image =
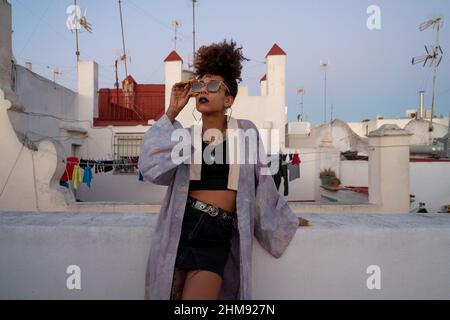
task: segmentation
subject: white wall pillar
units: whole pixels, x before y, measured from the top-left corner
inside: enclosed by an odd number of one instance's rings
[[[280,130],[280,147],[285,148],[285,126],[286,122],[285,113],[285,95],[286,91],[285,86],[286,71],[285,73],[286,61],[286,54],[276,43],[274,45],[266,56],[267,74],[267,95],[271,102],[271,106],[266,117],[267,120],[273,120],[274,124],[274,127]]]
[[[265,74],[264,76],[260,81],[260,96],[267,96],[267,77]]]
[[[11,5],[5,0],[0,0],[0,89],[2,89],[8,93],[11,91],[11,83],[12,61],[12,44]]]
[[[79,120],[87,120],[92,123],[94,117],[98,117],[98,64],[93,61],[80,61],[78,64],[78,117]],[[80,125],[86,128],[91,128],[87,122],[81,122]]]
[[[172,51],[167,57],[164,61],[165,63],[165,110],[167,110],[169,106],[172,86],[176,83],[182,81],[182,64],[183,62],[180,56],[175,52],[177,51]]]
[[[409,139],[412,134],[406,130],[399,128],[397,125],[385,124],[378,129],[369,133],[369,175],[368,179],[369,183],[369,202],[380,206],[379,213],[409,213],[410,209],[410,188],[409,165],[410,152],[409,151]]]

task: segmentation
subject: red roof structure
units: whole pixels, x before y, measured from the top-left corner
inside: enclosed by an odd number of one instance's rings
[[[175,61],[183,61],[181,57],[180,57],[176,51],[172,51],[166,58],[164,61],[164,62]]]
[[[165,84],[138,84],[131,75],[122,81],[122,88],[103,88],[99,90],[98,105],[99,113],[98,118],[94,118],[94,126],[106,126],[110,125],[121,126],[148,125],[148,120],[153,120],[157,121],[165,112]]]
[[[267,56],[272,55],[286,55],[286,54],[283,49],[282,49],[275,43],[266,56],[267,59]]]

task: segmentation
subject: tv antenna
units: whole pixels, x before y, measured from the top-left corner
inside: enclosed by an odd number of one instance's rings
[[[300,102],[300,106],[301,110],[299,115],[298,116],[297,120],[303,122],[304,118],[304,94],[305,92],[304,87],[301,87],[297,89],[297,94],[300,95],[301,98]]]
[[[115,67],[116,69],[118,64],[122,64],[127,65],[127,63],[131,63],[131,51],[129,50],[127,50],[125,54],[119,53],[119,50],[116,49],[115,52]],[[127,71],[127,67],[125,65],[125,71]],[[116,70],[116,74],[118,72],[117,68]],[[126,74],[125,78],[129,75],[127,74]]]
[[[54,68],[53,71],[53,82],[56,83],[56,76],[60,75],[62,74],[60,69],[58,68]]]
[[[127,60],[127,53],[125,45],[125,41],[124,30],[123,22],[122,9],[121,0],[118,0],[119,6],[120,17],[121,27],[122,38],[123,52],[121,57],[120,60],[124,62],[125,70],[125,77],[128,77]]]
[[[442,49],[440,45],[439,34],[443,21],[442,17],[435,17],[424,22],[418,27],[421,32],[431,27],[436,28],[436,38],[434,46],[430,47],[425,45],[426,55],[415,57],[411,60],[413,65],[423,63],[423,68],[428,64],[429,68],[433,68],[433,79],[432,98],[431,113],[429,129],[430,135],[430,142],[431,140],[431,133],[433,130],[433,120],[435,105],[435,91],[437,74],[437,70],[441,62],[443,57],[443,53]]]
[[[174,48],[175,52],[177,50],[177,46],[178,34],[177,35],[178,30],[181,26],[181,21],[179,20],[175,20],[172,22],[172,26],[174,29]],[[181,38],[180,39],[181,41]]]
[[[87,17],[87,9],[85,9],[83,17],[80,8],[77,4],[77,0],[74,0],[74,4],[68,7],[66,11],[67,14],[71,14],[67,20],[67,27],[69,31],[73,33],[75,29],[76,41],[76,50],[77,64],[80,60],[79,37],[79,30],[83,29],[88,32],[92,34],[92,25],[88,22]]]
[[[195,59],[196,53],[196,28],[195,17],[195,13],[196,5],[198,8],[198,0],[189,0],[190,4],[191,6],[192,4],[193,25],[193,44],[192,61],[192,65],[189,66],[193,71]]]
[[[330,63],[330,61],[329,60],[325,61],[320,60],[320,66],[323,71],[324,69],[324,123],[326,123],[327,119],[326,115],[327,113],[327,71],[329,67]]]

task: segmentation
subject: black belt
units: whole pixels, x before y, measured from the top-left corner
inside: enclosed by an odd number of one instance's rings
[[[187,204],[191,207],[201,211],[207,213],[212,217],[216,217],[231,221],[236,220],[237,216],[236,212],[229,212],[221,208],[219,208],[213,205],[209,204],[188,196],[187,200]]]

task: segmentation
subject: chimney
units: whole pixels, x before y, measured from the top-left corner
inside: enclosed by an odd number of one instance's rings
[[[30,71],[32,71],[32,62],[25,62],[25,68],[29,70]]]
[[[424,109],[424,95],[425,91],[419,91],[420,97],[419,114],[418,119],[423,119],[424,117],[424,113],[423,115]]]
[[[78,64],[78,119],[81,120],[93,121],[93,119],[98,117],[98,64],[93,61],[80,61]],[[86,125],[86,121],[82,124]]]
[[[260,95],[263,96],[267,96],[267,76],[265,75],[261,78],[260,83]]]
[[[182,81],[182,67],[183,61],[176,51],[172,51],[166,58],[164,61],[165,65],[165,110],[167,110],[169,106],[172,87],[175,83]]]

